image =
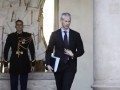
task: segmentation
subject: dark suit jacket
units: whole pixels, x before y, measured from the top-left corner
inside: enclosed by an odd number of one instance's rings
[[[50,61],[51,53],[53,53],[53,49],[55,49],[54,54],[55,56],[60,57],[60,62],[58,70],[59,68],[58,72],[63,66],[64,64],[65,66],[64,61],[64,44],[62,36],[61,29],[58,30],[53,32],[52,32],[49,42],[49,44],[46,51],[46,57],[45,55],[46,59],[46,65],[50,65]],[[84,51],[83,44],[79,33],[75,31],[70,29],[69,36],[69,49],[74,53],[74,57],[73,58],[69,57],[69,65],[75,72],[77,68],[77,57],[79,57],[79,56],[83,55]]]
[[[34,60],[35,52],[33,41],[30,33],[24,32],[21,33],[21,34],[17,34],[16,32],[14,33],[9,34],[6,40],[6,43],[4,49],[4,58],[7,62],[8,58],[8,52],[11,47],[12,54],[11,52],[10,63],[10,73],[26,73],[30,72],[30,62],[29,58],[30,59],[28,55],[28,50],[29,50],[31,55],[31,59]],[[21,45],[23,45],[19,47],[19,51],[23,53],[24,54],[20,54],[18,58],[18,55],[16,53],[18,50],[18,44],[19,40],[21,40],[25,41],[24,43],[20,42]]]

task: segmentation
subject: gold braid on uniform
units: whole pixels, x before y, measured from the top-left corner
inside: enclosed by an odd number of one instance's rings
[[[28,50],[29,45],[32,39],[31,36],[29,37],[24,38],[20,37],[18,38],[19,42],[18,40],[18,45],[16,53],[18,55],[18,59],[20,55],[24,54],[23,51],[20,51],[20,47],[24,49],[24,50]],[[27,48],[23,45],[25,44],[28,44]]]

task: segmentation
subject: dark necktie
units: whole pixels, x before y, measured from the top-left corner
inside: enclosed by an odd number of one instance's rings
[[[65,35],[64,36],[64,43],[65,49],[68,49],[68,44],[67,33],[68,32],[64,31]],[[65,54],[65,58],[64,63],[68,63],[67,62],[69,58],[69,56]]]
[[[68,49],[68,44],[67,33],[68,32],[64,31],[65,35],[64,36],[64,44],[66,49]]]

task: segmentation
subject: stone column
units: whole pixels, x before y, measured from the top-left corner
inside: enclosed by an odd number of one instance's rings
[[[94,77],[93,90],[120,90],[120,0],[94,0]]]

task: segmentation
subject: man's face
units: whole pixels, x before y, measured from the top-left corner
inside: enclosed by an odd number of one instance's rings
[[[22,32],[23,30],[23,23],[21,22],[17,22],[15,27],[17,32]]]
[[[66,16],[61,20],[62,26],[64,29],[68,29],[70,25],[71,21],[71,18],[68,16]]]

